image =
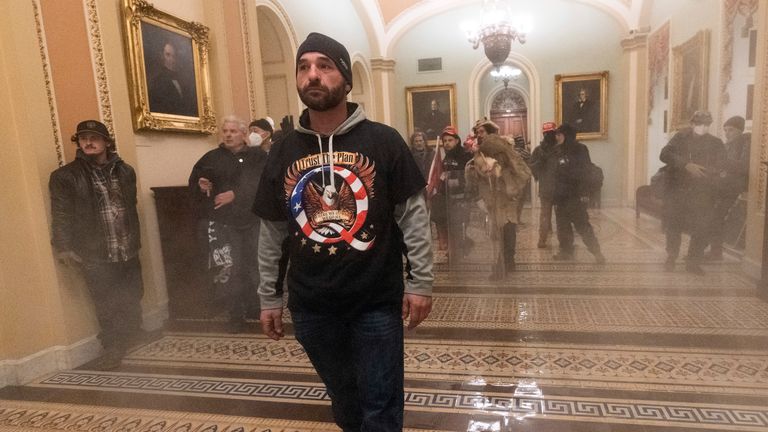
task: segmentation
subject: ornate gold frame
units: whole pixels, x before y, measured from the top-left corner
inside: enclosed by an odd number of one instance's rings
[[[141,130],[176,131],[211,134],[216,131],[216,119],[212,106],[208,58],[209,46],[209,28],[199,23],[186,21],[154,8],[153,5],[144,0],[123,0],[123,15],[124,19],[129,90],[131,99],[134,129]],[[176,113],[151,111],[149,102],[148,81],[146,74],[146,56],[144,50],[144,38],[142,23],[156,27],[161,31],[169,32],[187,39],[191,42],[191,54],[194,71],[194,85],[196,109],[197,116]]]
[[[703,30],[682,44],[673,48],[672,96],[671,107],[671,130],[676,130],[688,126],[693,113],[697,110],[708,110],[708,90],[710,30]]]
[[[608,99],[608,85],[609,71],[602,71],[584,74],[555,75],[555,121],[559,125],[564,122],[565,103],[573,101],[578,94],[579,88],[585,86],[591,89],[599,89],[598,120],[598,126],[595,131],[581,132],[577,133],[577,140],[603,139],[607,137],[608,133],[608,107],[607,103]],[[564,98],[564,87],[567,87],[566,91],[568,98],[567,102]],[[576,127],[576,123],[570,125]]]
[[[406,87],[407,128],[408,136],[408,141],[415,130],[414,105],[415,100],[420,103],[420,108],[424,108],[421,104],[423,97],[430,96],[429,99],[436,97],[442,100],[447,98],[449,102],[449,125],[457,126],[456,93],[456,85],[455,84],[446,84],[423,86],[418,86]],[[437,143],[436,136],[428,136],[428,144],[433,145]],[[434,96],[426,95],[431,92]]]

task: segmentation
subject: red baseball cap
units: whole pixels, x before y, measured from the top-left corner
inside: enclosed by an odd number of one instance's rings
[[[555,131],[557,127],[556,123],[552,122],[544,122],[542,125],[542,133],[550,132],[554,132]]]

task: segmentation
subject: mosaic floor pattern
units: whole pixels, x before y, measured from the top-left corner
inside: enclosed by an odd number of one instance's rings
[[[705,264],[706,277],[684,273],[682,259],[676,272],[663,272],[664,240],[658,221],[627,209],[590,210],[593,224],[609,263],[598,266],[577,238],[577,259],[571,262],[553,261],[554,248],[538,249],[536,225],[524,224],[518,232],[518,271],[499,284],[488,282],[492,252],[490,240],[480,241],[458,260],[446,253],[437,253],[434,309],[428,321],[406,335],[406,430],[563,432],[768,431],[768,303],[759,297],[754,280],[741,273],[738,257],[730,254],[724,261]],[[227,334],[202,331],[198,321],[194,331],[169,331],[130,352],[120,369],[107,373],[89,365],[44,376],[24,386],[0,388],[0,431],[206,431],[301,432],[338,430],[331,422],[328,396],[298,343],[290,335],[277,343],[259,334]],[[470,226],[471,235],[483,236],[483,226]],[[527,210],[523,220],[537,220]]]

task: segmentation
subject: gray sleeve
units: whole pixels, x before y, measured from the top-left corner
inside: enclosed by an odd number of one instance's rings
[[[419,192],[411,196],[405,203],[397,205],[395,209],[395,218],[402,232],[411,269],[406,279],[405,293],[427,296],[432,296],[433,272],[433,256],[431,242],[431,236],[429,216],[427,212],[423,191]]]
[[[282,253],[282,244],[288,233],[287,222],[283,221],[278,222],[262,219],[260,226],[259,236],[258,259],[260,278],[260,283],[258,288],[261,310],[282,308],[283,304],[282,290],[276,286],[279,272],[279,264]]]

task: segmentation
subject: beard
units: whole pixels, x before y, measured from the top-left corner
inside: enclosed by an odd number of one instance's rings
[[[326,111],[337,106],[344,101],[346,94],[344,84],[334,88],[329,88],[320,84],[311,84],[299,90],[299,95],[302,102],[310,109],[316,111]]]

